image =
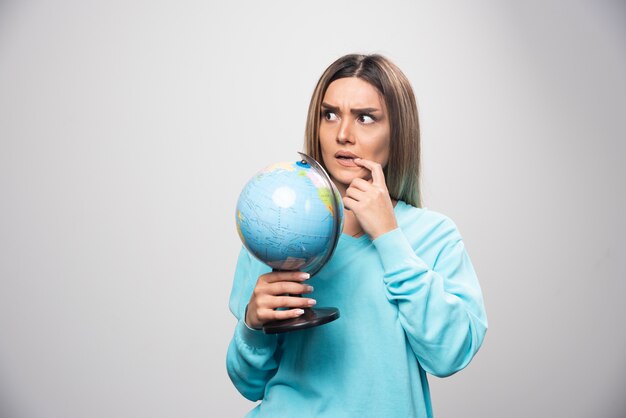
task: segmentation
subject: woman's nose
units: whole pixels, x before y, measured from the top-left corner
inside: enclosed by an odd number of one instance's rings
[[[342,144],[349,142],[354,142],[350,126],[350,122],[348,118],[346,118],[340,123],[339,130],[337,134],[337,141]]]

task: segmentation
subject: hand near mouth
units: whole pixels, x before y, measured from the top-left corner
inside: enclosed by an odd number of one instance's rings
[[[369,235],[372,240],[385,233],[397,228],[397,223],[393,208],[393,203],[386,186],[385,179],[382,167],[379,163],[361,158],[355,158],[354,162],[361,167],[365,168],[371,172],[371,180],[367,180],[359,178],[354,179],[346,190],[343,200],[344,206],[354,213],[362,229]]]

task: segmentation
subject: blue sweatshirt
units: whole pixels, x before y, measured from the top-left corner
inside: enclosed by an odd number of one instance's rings
[[[399,201],[394,210],[399,227],[372,240],[366,235],[356,238],[342,234],[333,257],[321,271],[306,282],[316,288],[310,296],[316,300],[319,307],[338,307],[341,314],[340,318],[328,324],[304,330],[270,336],[249,328],[243,322],[246,307],[259,275],[269,272],[270,268],[242,249],[238,260],[230,301],[230,310],[239,319],[227,354],[227,370],[232,381],[242,395],[253,401],[262,400],[246,417],[328,417],[332,418],[433,417],[426,373],[441,377],[450,375],[466,367],[481,345],[487,329],[487,320],[479,283],[457,227],[444,215]]]

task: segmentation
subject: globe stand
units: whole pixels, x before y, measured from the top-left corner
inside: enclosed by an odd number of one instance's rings
[[[306,178],[311,174],[316,178],[312,183],[317,190],[319,196],[320,190],[324,190],[324,198],[320,198],[329,209],[332,214],[332,229],[329,234],[324,252],[307,254],[305,258],[301,258],[301,254],[295,255],[291,261],[297,260],[304,261],[295,267],[292,262],[285,271],[300,269],[307,272],[312,278],[330,260],[338,244],[343,225],[343,205],[339,192],[326,171],[315,159],[303,153],[299,153],[303,160],[292,164],[288,162],[289,167],[297,168],[297,175]],[[284,260],[274,260],[268,261],[268,253],[261,240],[255,239],[255,245],[251,246],[251,241],[245,237],[245,229],[241,227],[242,223],[251,228],[249,217],[256,224],[255,218],[260,214],[261,206],[252,205],[248,201],[248,189],[257,187],[266,194],[269,190],[256,185],[257,180],[263,176],[257,176],[246,185],[240,196],[237,206],[237,224],[240,237],[247,250],[262,262],[272,267],[274,271],[278,271],[277,266],[285,268]],[[273,334],[301,330],[329,323],[339,318],[339,309],[330,307],[319,308],[304,308],[304,313],[296,318],[267,322],[262,328],[264,333]],[[285,196],[274,194],[283,189],[292,190],[282,186],[271,193],[273,203],[279,207],[277,211],[280,216],[280,208],[291,207],[296,198],[296,192],[292,191]],[[272,242],[286,244],[284,233],[274,237]],[[280,221],[280,217],[266,219],[262,222],[276,223]],[[302,250],[306,252],[305,246],[301,243]],[[292,173],[296,171],[291,169],[286,171]],[[276,261],[277,265],[272,264]]]
[[[283,320],[279,320],[266,323],[263,327],[263,332],[266,334],[273,334],[301,330],[325,324],[333,321],[339,318],[340,314],[338,308],[303,308],[304,312],[300,317]]]

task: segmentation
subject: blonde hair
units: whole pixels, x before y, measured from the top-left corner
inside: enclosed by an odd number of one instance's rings
[[[408,80],[399,68],[388,59],[378,54],[369,55],[349,54],[338,59],[327,68],[318,81],[310,102],[305,133],[305,152],[323,165],[319,133],[321,117],[321,105],[328,86],[335,80],[348,77],[357,77],[374,86],[383,96],[387,108],[390,125],[390,150],[389,159],[384,171],[387,187],[392,198],[403,201],[416,207],[421,207],[420,174],[420,130],[415,96]]]

